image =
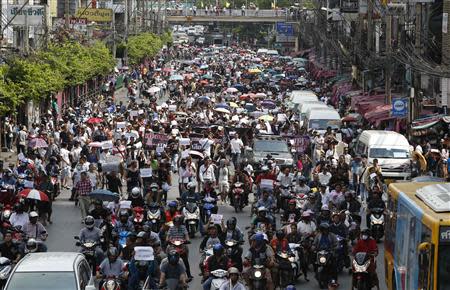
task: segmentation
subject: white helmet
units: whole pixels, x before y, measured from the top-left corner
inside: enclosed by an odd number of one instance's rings
[[[190,181],[187,185],[187,189],[191,189],[196,187],[196,183],[191,181],[191,183]]]
[[[140,195],[140,188],[136,187],[134,187],[133,189],[132,187],[131,195],[136,198],[137,197]]]

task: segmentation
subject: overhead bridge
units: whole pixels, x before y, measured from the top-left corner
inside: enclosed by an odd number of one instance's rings
[[[177,24],[178,23],[197,23],[220,22],[230,22],[237,23],[235,22],[248,23],[273,23],[287,21],[285,12],[281,10],[259,10],[259,11],[248,9],[243,12],[237,9],[233,10],[222,11],[219,13],[210,12],[206,13],[204,9],[200,9],[195,13],[192,11],[171,11],[167,14],[166,18],[169,23]]]

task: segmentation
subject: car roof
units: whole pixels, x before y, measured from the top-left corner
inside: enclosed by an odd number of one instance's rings
[[[15,272],[73,272],[75,269],[75,263],[79,260],[83,260],[83,255],[79,253],[71,252],[46,252],[42,253],[32,253],[27,255],[18,263],[16,267]]]

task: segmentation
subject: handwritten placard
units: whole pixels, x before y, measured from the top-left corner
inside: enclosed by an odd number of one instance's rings
[[[131,201],[126,200],[122,200],[122,202],[121,200],[119,204],[120,209],[130,209],[131,207]]]
[[[270,179],[261,179],[261,182],[260,187],[266,189],[273,189],[274,181]]]
[[[137,261],[153,261],[154,259],[154,251],[152,247],[146,246],[138,246],[134,247],[134,249],[135,254],[134,255],[134,259]]]
[[[140,174],[142,178],[152,177],[152,168],[144,168],[140,169]]]
[[[182,145],[186,146],[190,145],[190,139],[188,138],[180,138],[179,140],[179,144]]]
[[[221,224],[223,219],[223,215],[217,214],[211,214],[211,222],[215,224]]]
[[[126,122],[117,122],[116,125],[117,130],[118,129],[122,129],[126,127]]]

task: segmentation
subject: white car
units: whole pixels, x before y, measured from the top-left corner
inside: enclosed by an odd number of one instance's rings
[[[32,253],[27,255],[21,260],[18,263],[11,274],[4,289],[11,290],[21,290],[25,289],[42,290],[96,290],[92,274],[92,270],[84,256],[82,254],[73,252],[45,252],[43,253]]]

